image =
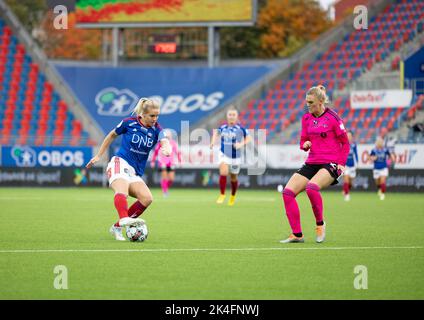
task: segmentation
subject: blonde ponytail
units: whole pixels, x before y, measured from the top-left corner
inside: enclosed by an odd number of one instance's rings
[[[326,89],[323,85],[320,85],[312,87],[307,91],[306,95],[312,95],[319,99],[318,100],[324,104],[329,104],[330,102],[330,101],[326,93]]]
[[[159,105],[157,101],[147,98],[140,98],[140,99],[137,104],[133,110],[133,114],[136,114],[137,116],[141,116],[141,115],[146,113],[152,108],[159,109]]]

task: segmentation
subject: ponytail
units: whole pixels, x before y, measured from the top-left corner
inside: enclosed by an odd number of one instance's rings
[[[138,116],[139,116],[146,113],[152,108],[159,108],[159,105],[157,101],[147,98],[140,98],[140,99],[137,104],[133,110],[133,114],[135,114]]]

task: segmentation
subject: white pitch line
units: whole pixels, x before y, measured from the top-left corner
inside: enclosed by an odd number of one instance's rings
[[[407,247],[303,247],[282,247],[260,248],[186,248],[164,249],[38,249],[30,250],[32,249],[12,250],[0,250],[0,254],[3,253],[63,253],[82,252],[80,253],[88,252],[92,253],[95,252],[99,253],[130,252],[206,252],[216,252],[223,251],[221,252],[236,251],[297,251],[308,250],[312,251],[333,250],[404,250],[423,249],[424,247],[420,246],[411,246]]]
[[[192,203],[197,203],[202,202],[211,203],[215,203],[215,199],[181,199],[176,198],[172,199],[158,200],[162,203],[187,203],[185,202]],[[0,197],[0,201],[17,201],[15,200],[24,201],[48,201],[48,198],[38,197]],[[278,200],[275,198],[253,198],[255,199],[247,198],[243,199],[239,199],[240,202],[274,202]],[[86,199],[82,198],[77,200],[76,202],[93,202],[101,200],[108,200],[112,197],[100,197],[98,198]],[[75,200],[71,199],[63,199],[60,201],[70,201],[75,202]]]

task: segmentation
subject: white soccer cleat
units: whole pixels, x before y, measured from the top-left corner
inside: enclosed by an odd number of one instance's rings
[[[380,200],[384,200],[385,199],[385,195],[386,194],[382,193],[380,195]]]
[[[346,201],[350,201],[350,194],[346,194],[344,197],[345,202]]]
[[[109,231],[115,238],[116,240],[121,241],[126,241],[125,237],[123,237],[122,232],[122,227],[117,227],[114,225],[112,225]]]
[[[127,217],[119,219],[119,223],[120,227],[135,226],[140,226],[145,224],[145,222],[144,220],[139,218],[134,218]]]
[[[316,226],[316,242],[318,243],[322,243],[325,239],[326,224],[324,221],[324,224],[320,226]]]
[[[304,239],[303,235],[302,237],[297,237],[293,234],[289,234],[291,235],[286,239],[280,240],[280,243],[284,243],[282,244],[289,243],[304,243]]]

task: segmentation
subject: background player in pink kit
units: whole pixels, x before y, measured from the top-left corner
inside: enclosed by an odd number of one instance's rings
[[[164,130],[164,135],[168,140],[172,149],[171,154],[165,156],[161,151],[160,145],[157,145],[154,151],[151,161],[151,167],[154,169],[156,158],[158,162],[158,168],[161,173],[161,186],[164,197],[168,196],[168,192],[175,178],[175,171],[176,161],[181,164],[181,155],[178,149],[178,146],[176,141],[172,139],[172,134],[168,130]]]
[[[300,143],[300,148],[309,153],[308,157],[304,165],[291,177],[283,191],[283,199],[286,213],[292,232],[288,238],[280,241],[281,243],[304,242],[304,238],[301,227],[300,218],[300,213],[296,198],[299,193],[305,190],[311,203],[313,212],[316,220],[316,242],[320,243],[324,241],[325,237],[325,224],[323,216],[323,202],[320,190],[331,185],[337,184],[339,176],[343,173],[349,150],[349,143],[345,129],[342,121],[335,112],[326,106],[328,99],[324,86],[317,86],[309,89],[306,94],[306,101],[309,112],[304,115],[302,119],[302,127]]]
[[[144,224],[143,220],[138,218],[147,208],[151,204],[153,200],[152,194],[142,178],[147,160],[151,150],[159,141],[165,155],[170,153],[170,146],[167,138],[163,135],[163,131],[157,122],[160,111],[159,105],[155,101],[145,98],[141,98],[134,109],[136,116],[127,118],[120,122],[105,138],[97,154],[89,162],[85,167],[89,168],[94,164],[99,161],[110,145],[118,135],[122,135],[122,139],[121,146],[117,153],[112,157],[107,167],[107,172],[110,187],[115,191],[114,204],[120,218],[118,222],[111,226],[110,233],[114,236],[116,240],[123,241],[127,240],[122,236],[122,228],[131,225],[139,225]],[[128,195],[138,199],[128,208],[127,199]]]

